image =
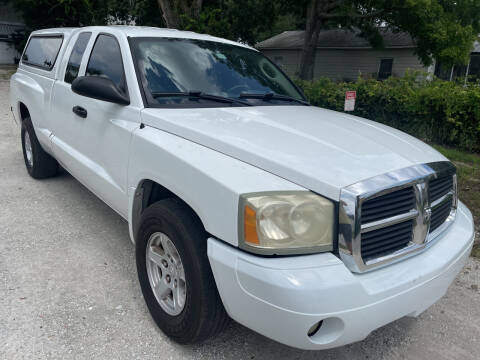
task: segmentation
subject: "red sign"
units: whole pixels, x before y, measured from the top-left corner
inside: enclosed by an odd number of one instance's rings
[[[346,91],[346,94],[345,99],[348,100],[355,100],[356,98],[356,91]]]
[[[356,95],[356,91],[346,91],[345,96],[344,112],[345,111],[354,111],[355,105]]]

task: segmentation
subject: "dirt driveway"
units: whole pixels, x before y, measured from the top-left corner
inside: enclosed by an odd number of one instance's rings
[[[36,181],[28,177],[24,167],[20,146],[19,131],[14,125],[9,109],[7,76],[0,74],[0,359],[42,359],[46,358],[69,359],[212,359],[401,359],[480,359],[480,261],[472,258],[443,299],[416,319],[405,318],[377,330],[362,342],[337,349],[319,352],[306,352],[280,345],[233,322],[221,336],[203,345],[184,347],[170,342],[155,326],[148,313],[138,285],[134,259],[134,248],[129,239],[126,222],[93,195],[68,174],[45,181]]]

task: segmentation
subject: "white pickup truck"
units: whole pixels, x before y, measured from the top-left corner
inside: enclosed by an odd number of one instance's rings
[[[324,349],[362,340],[373,330],[404,316],[416,316],[443,296],[468,257],[474,240],[472,215],[458,199],[455,167],[434,149],[409,135],[375,122],[309,105],[300,91],[280,69],[255,49],[230,41],[196,33],[154,28],[116,26],[108,27],[65,28],[36,31],[30,36],[16,73],[11,77],[11,108],[20,128],[27,173],[38,179],[57,175],[59,164],[129,222],[131,240],[135,243],[138,275],[145,301],[157,325],[178,343],[199,342],[220,331],[229,317],[265,336],[291,346],[306,349]]]

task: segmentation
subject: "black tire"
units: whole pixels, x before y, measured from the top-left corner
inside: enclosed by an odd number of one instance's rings
[[[22,147],[25,164],[28,172],[30,176],[36,179],[41,179],[56,176],[58,173],[58,162],[51,156],[43,150],[37,138],[30,118],[28,117],[22,121],[21,132]],[[30,140],[31,148],[31,163],[27,158],[27,153],[25,144],[27,133]]]
[[[136,242],[136,261],[138,274],[142,292],[148,308],[154,320],[160,329],[169,337],[176,342],[182,344],[190,344],[202,342],[220,332],[228,322],[228,318],[217,290],[207,255],[207,235],[199,219],[188,206],[178,199],[173,198],[160,201],[148,207],[142,215]],[[173,316],[164,311],[155,297],[148,278],[146,259],[146,253],[148,242],[152,234],[160,232],[168,236],[177,249],[184,267],[186,286],[186,298],[184,307],[180,314]]]

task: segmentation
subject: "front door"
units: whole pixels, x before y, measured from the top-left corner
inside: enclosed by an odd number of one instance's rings
[[[124,217],[127,216],[128,203],[127,188],[127,169],[130,141],[133,130],[139,126],[139,109],[129,106],[121,105],[86,97],[73,93],[70,84],[76,76],[71,76],[67,67],[64,80],[55,85],[54,101],[58,107],[57,120],[53,130],[54,136],[52,141],[55,155],[58,159],[73,175]],[[85,54],[80,69],[84,69],[85,76],[101,76],[110,78],[120,90],[127,94],[128,92],[120,46],[114,35],[101,33],[94,38],[90,53]]]

